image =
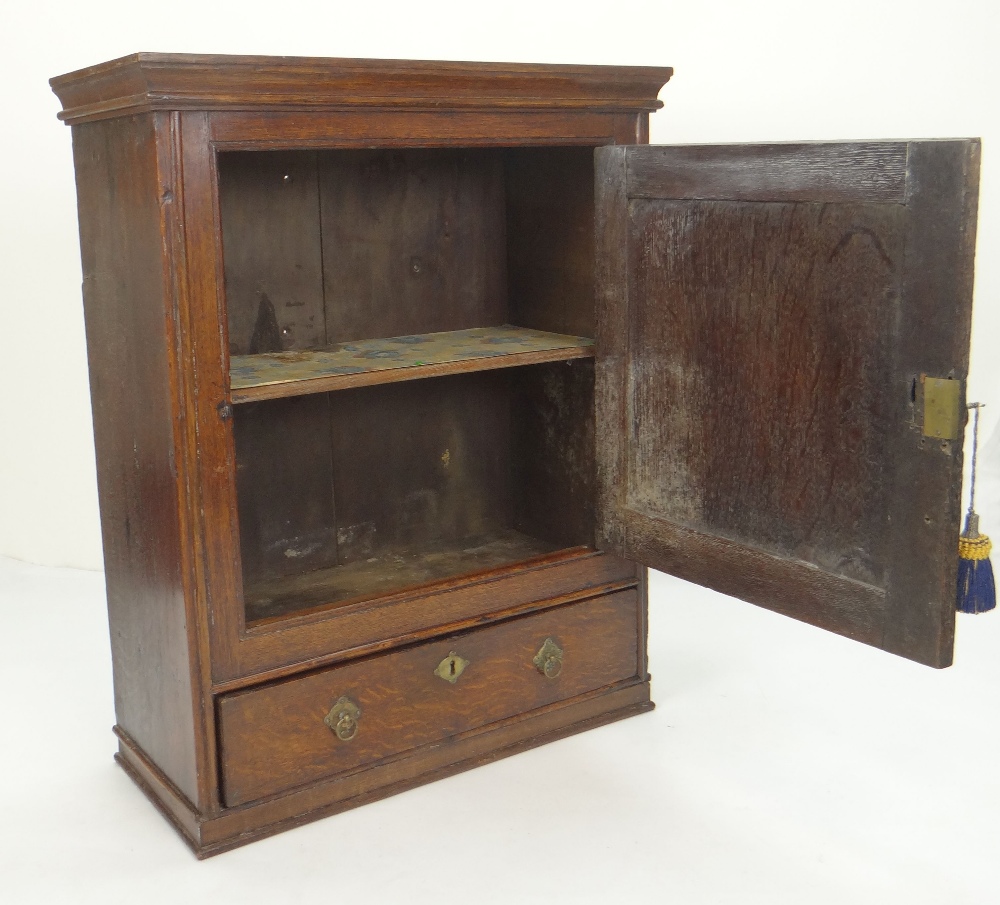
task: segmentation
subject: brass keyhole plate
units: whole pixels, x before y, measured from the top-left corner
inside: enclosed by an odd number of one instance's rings
[[[455,684],[466,668],[470,663],[455,652],[451,651],[448,656],[440,662],[434,672],[435,675],[447,681],[451,684]]]

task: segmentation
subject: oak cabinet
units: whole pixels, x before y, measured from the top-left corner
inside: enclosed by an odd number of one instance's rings
[[[646,145],[648,116],[670,69],[137,54],[52,80],[73,130],[89,355],[121,764],[201,856],[592,726],[648,710],[645,566],[650,565],[936,667],[950,663],[979,148],[975,140],[659,148]]]

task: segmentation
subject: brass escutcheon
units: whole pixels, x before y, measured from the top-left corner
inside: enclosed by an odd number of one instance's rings
[[[555,679],[561,672],[564,653],[551,637],[546,639],[542,646],[533,659],[534,666],[548,679]]]
[[[453,651],[445,659],[440,662],[434,671],[434,674],[454,685],[465,669],[470,663]]]
[[[341,696],[324,719],[324,723],[330,728],[341,741],[349,741],[354,738],[358,730],[358,722],[361,716],[361,710],[353,701],[345,696]]]

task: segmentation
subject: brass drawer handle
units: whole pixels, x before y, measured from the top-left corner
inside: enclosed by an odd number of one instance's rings
[[[470,663],[455,652],[451,651],[448,656],[440,662],[434,671],[435,675],[447,681],[452,684],[456,683],[461,675]]]
[[[561,672],[564,654],[562,649],[551,638],[547,638],[542,646],[533,659],[534,666],[548,679],[555,679]]]
[[[325,725],[332,730],[340,741],[350,741],[357,734],[361,710],[353,701],[345,696],[341,696],[324,719]]]

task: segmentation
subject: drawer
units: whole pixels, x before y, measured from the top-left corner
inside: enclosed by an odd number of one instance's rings
[[[235,806],[365,766],[462,733],[637,676],[638,593],[627,590],[330,668],[319,672],[219,697],[218,708],[225,805]]]

